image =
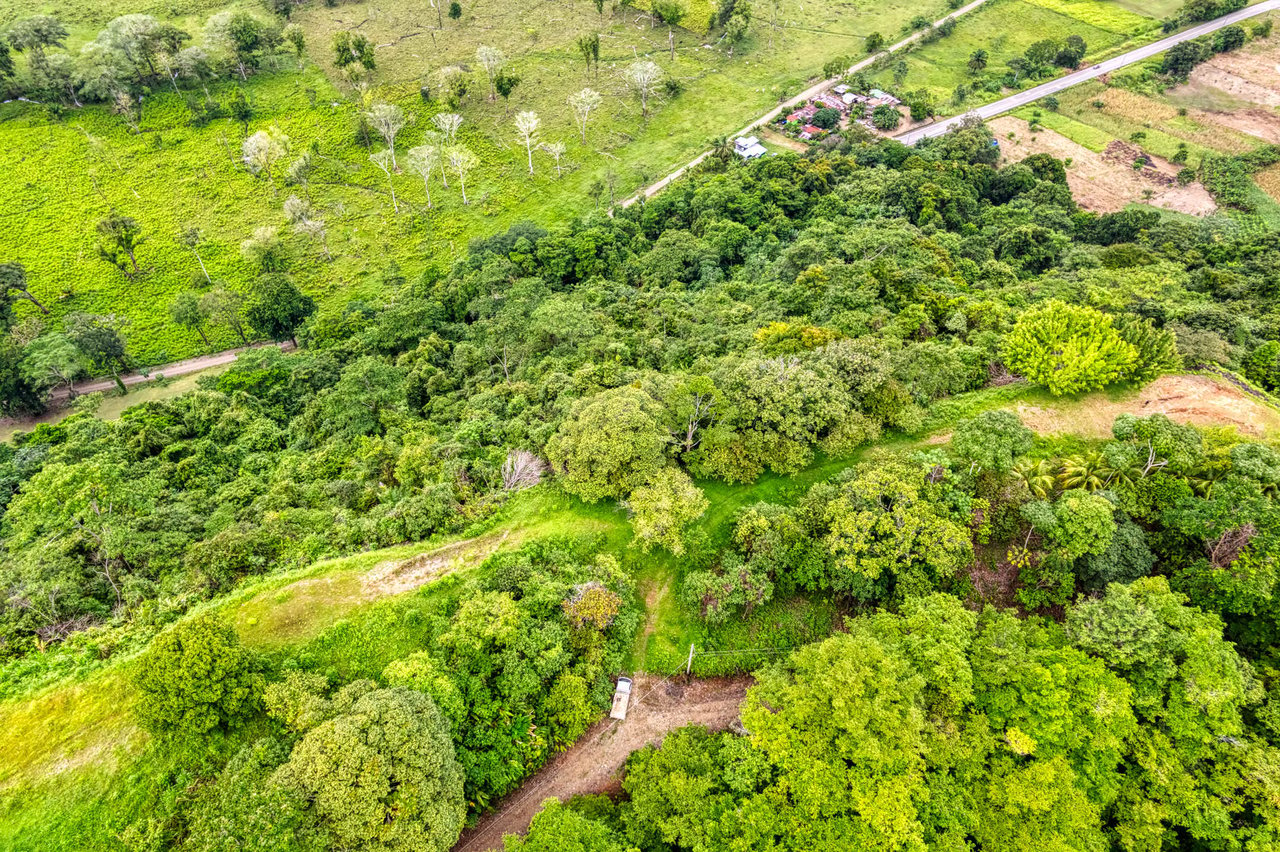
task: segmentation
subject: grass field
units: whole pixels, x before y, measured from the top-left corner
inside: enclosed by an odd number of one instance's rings
[[[387,3],[308,4],[293,15],[306,32],[310,59],[301,73],[288,57],[244,85],[255,111],[247,132],[276,127],[290,139],[293,156],[314,144],[324,159],[323,173],[311,186],[313,205],[328,225],[333,262],[325,262],[318,244],[288,231],[280,207],[294,188],[253,177],[238,162],[245,129],[228,118],[192,128],[183,97],[158,90],[144,100],[139,134],[102,106],[79,109],[53,120],[39,107],[15,103],[0,107],[0,163],[11,178],[0,186],[5,228],[0,229],[0,257],[26,263],[33,291],[52,305],[55,318],[73,310],[126,316],[131,353],[143,365],[178,359],[205,349],[196,335],[170,324],[167,307],[176,291],[205,284],[193,255],[176,241],[179,228],[197,225],[207,237],[201,252],[212,276],[242,290],[257,273],[241,255],[240,244],[263,224],[278,228],[292,258],[290,270],[305,291],[324,298],[378,294],[381,274],[392,260],[410,277],[430,266],[445,268],[465,251],[468,241],[530,218],[549,225],[589,212],[598,203],[589,189],[610,184],[617,199],[693,157],[715,136],[732,131],[808,81],[832,56],[862,53],[866,33],[897,32],[912,14],[942,12],[909,0],[784,2],[777,30],[759,21],[732,59],[694,33],[678,29],[676,60],[667,53],[667,32],[633,7],[600,17],[591,3],[477,0],[438,34],[431,9],[417,0]],[[364,100],[385,99],[402,105],[414,120],[396,140],[401,153],[418,142],[440,104],[423,102],[417,91],[433,72],[452,64],[474,68],[461,137],[482,159],[467,181],[471,205],[463,205],[456,188],[433,187],[434,210],[427,211],[420,179],[407,171],[392,178],[402,211],[394,213],[386,179],[371,163],[356,128]],[[143,273],[132,281],[96,257],[96,223],[113,209],[138,220],[147,239],[138,252]],[[379,71],[367,96],[353,92],[329,64],[333,34],[356,25],[377,44]],[[648,122],[620,77],[625,65],[647,55],[685,90],[653,108]],[[480,44],[501,48],[522,81],[508,102],[489,103],[474,52]],[[536,174],[530,177],[512,121],[517,110],[539,112],[541,141],[563,140],[568,147],[560,177],[548,156],[535,151]],[[588,84],[606,96],[583,144],[575,132],[565,97]],[[575,44],[579,34],[601,32],[600,74],[588,76]],[[77,31],[92,35],[110,4],[93,3],[76,13]],[[173,10],[185,25],[197,24],[210,8],[197,1]],[[214,349],[236,343],[229,331],[214,329]],[[212,91],[224,103],[236,86],[227,82]]]
[[[977,105],[999,99],[1008,93],[975,92],[961,105],[952,104],[952,95],[958,85],[971,83],[975,77],[966,69],[969,57],[979,49],[988,51],[987,73],[1003,72],[1009,60],[1022,54],[1032,43],[1049,38],[1061,40],[1070,35],[1079,35],[1086,41],[1089,58],[1112,52],[1124,45],[1140,43],[1157,36],[1160,22],[1153,17],[1137,13],[1113,0],[992,0],[981,13],[959,19],[952,35],[913,51],[904,58],[908,71],[898,90],[926,89],[933,95],[943,114],[955,114]],[[886,68],[874,79],[883,86],[892,86],[895,81],[894,71]]]

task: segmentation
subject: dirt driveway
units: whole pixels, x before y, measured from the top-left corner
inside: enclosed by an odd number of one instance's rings
[[[667,680],[645,675],[636,675],[627,719],[623,723],[607,719],[594,725],[576,744],[550,762],[458,840],[453,852],[482,852],[502,849],[502,836],[526,831],[534,815],[540,810],[544,800],[554,797],[563,801],[575,795],[618,791],[624,763],[629,754],[647,745],[660,743],[668,731],[689,724],[697,724],[723,731],[738,720],[738,709],[752,680],[748,677]]]

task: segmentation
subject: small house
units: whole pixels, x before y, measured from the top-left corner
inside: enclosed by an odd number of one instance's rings
[[[842,96],[850,91],[850,87],[845,84],[840,84],[835,86],[833,90],[836,95]]]
[[[814,99],[814,104],[820,108],[827,108],[834,109],[843,114],[847,109],[846,103],[840,98],[830,94],[824,94]]]
[[[801,139],[808,140],[813,138],[826,132],[825,130],[814,125],[810,124],[806,124],[801,128],[800,135],[799,133]]]
[[[767,152],[765,148],[761,145],[758,138],[753,136],[739,138],[734,140],[734,145],[735,153],[745,160],[751,160],[764,156]]]

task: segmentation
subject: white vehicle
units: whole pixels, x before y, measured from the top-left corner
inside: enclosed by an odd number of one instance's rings
[[[631,692],[632,680],[626,677],[620,677],[617,683],[611,709],[610,717],[619,720],[625,720],[628,708],[629,697]]]

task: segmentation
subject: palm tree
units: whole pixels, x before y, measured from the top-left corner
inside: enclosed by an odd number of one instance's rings
[[[1055,475],[1056,471],[1054,463],[1047,459],[1034,460],[1024,457],[1017,461],[1013,469],[1013,476],[1025,484],[1029,492],[1038,499],[1047,499],[1054,491],[1056,479]]]
[[[1101,452],[1091,451],[1086,453],[1063,458],[1061,462],[1060,481],[1062,489],[1081,489],[1091,492],[1102,489],[1107,483],[1108,475],[1111,471],[1106,459]]]

